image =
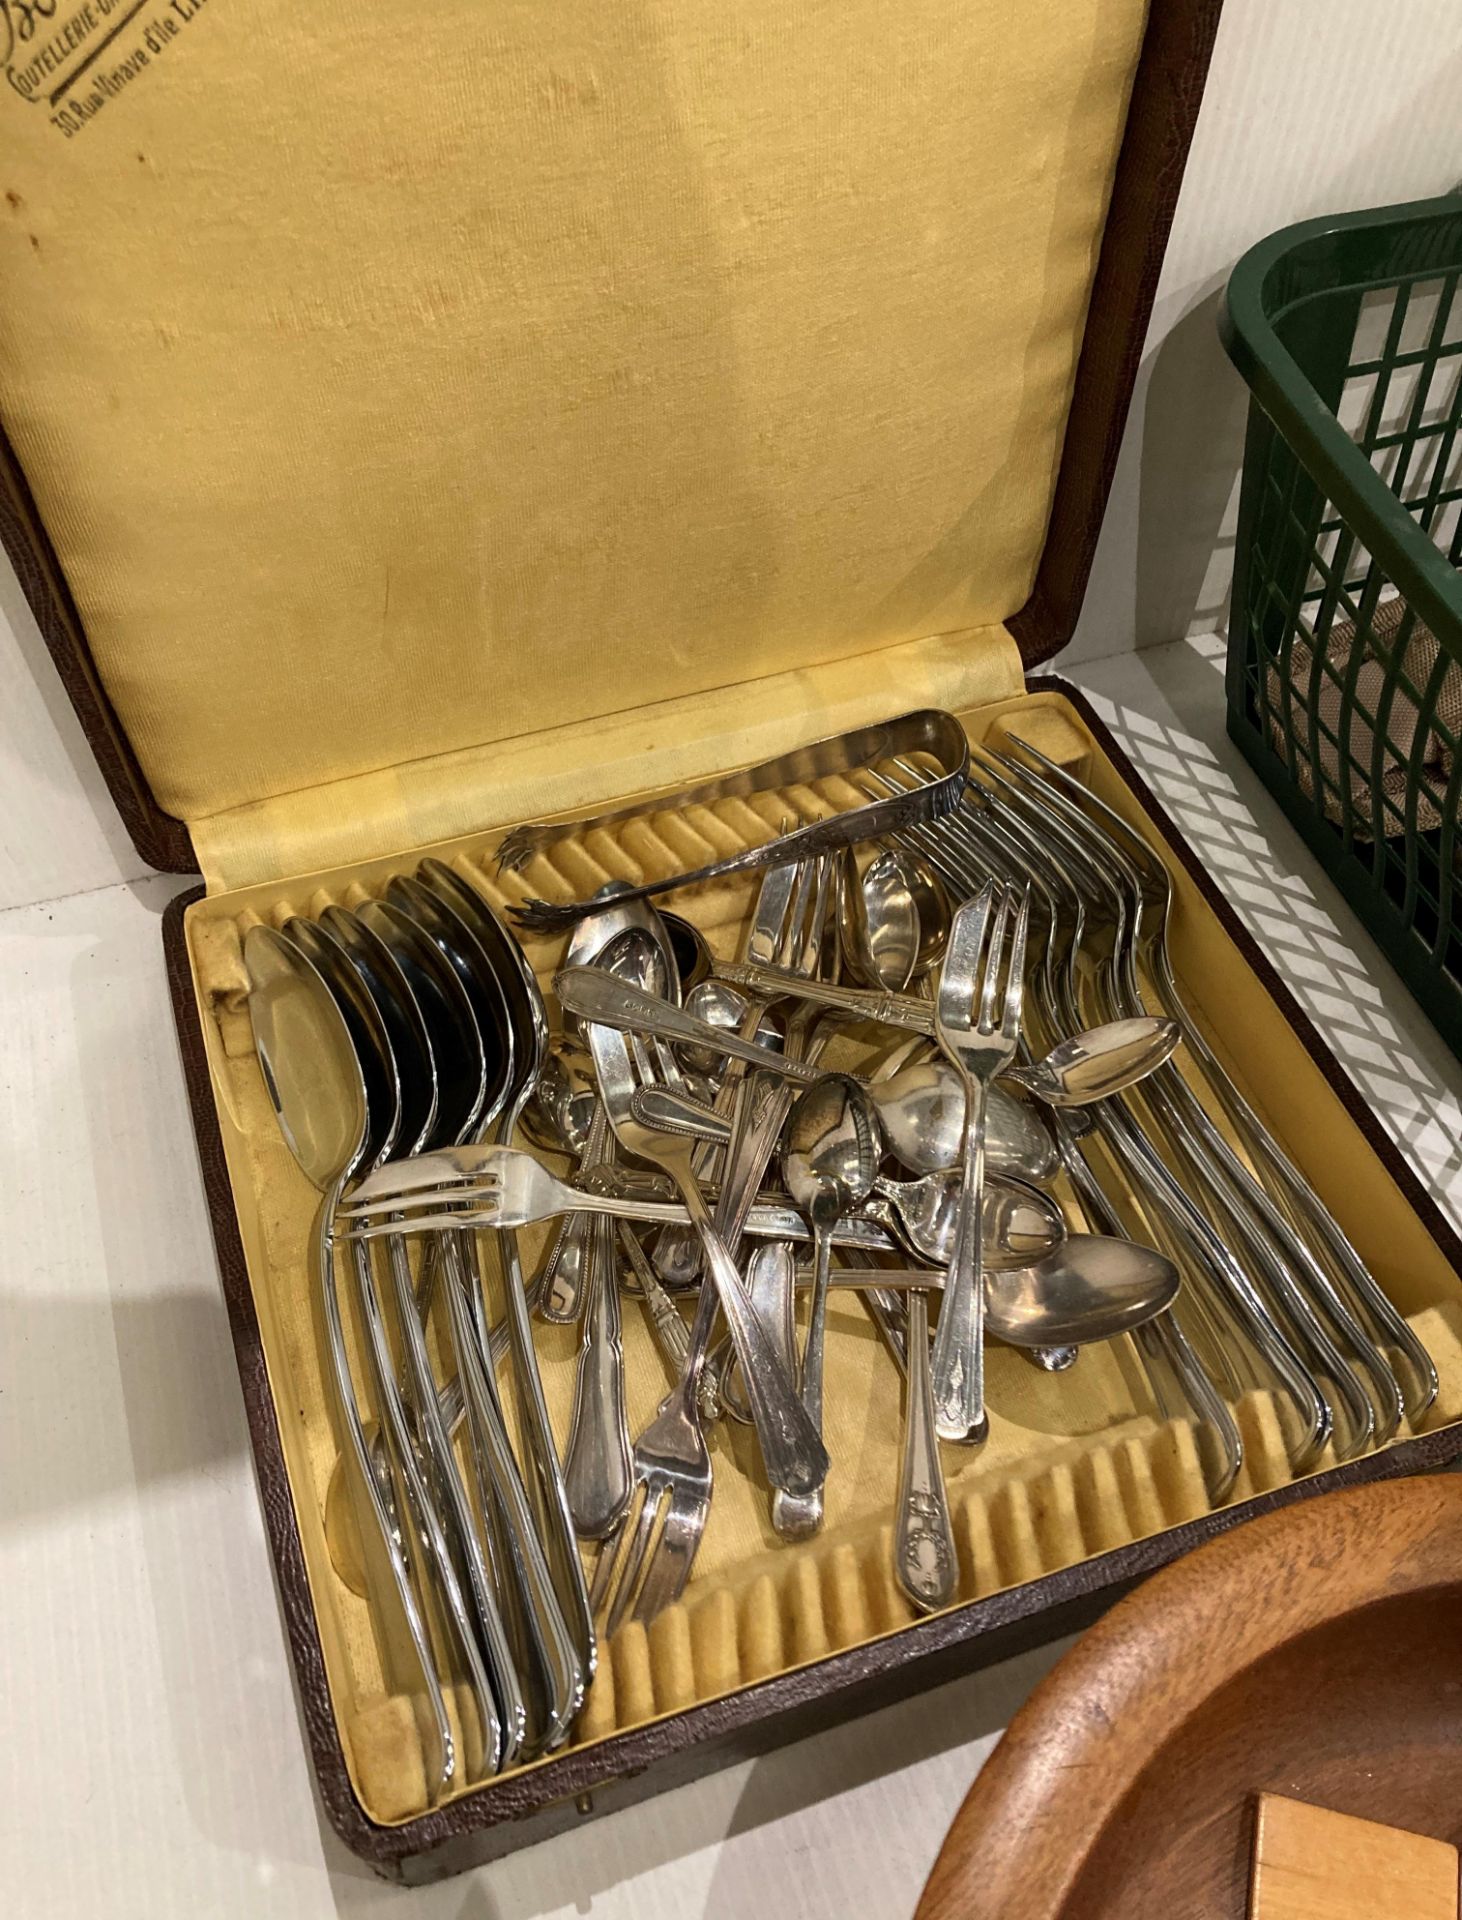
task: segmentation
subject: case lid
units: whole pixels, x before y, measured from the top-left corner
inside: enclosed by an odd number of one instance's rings
[[[1216,23],[1216,1],[1108,0],[842,0],[420,2],[407,16],[374,0],[220,9],[198,0],[58,0],[54,13],[0,6],[0,418],[7,436],[0,527],[139,848],[158,864],[232,881],[494,822],[510,788],[532,813],[671,780],[902,707],[1007,690],[1020,668],[1062,645],[1076,619]]]

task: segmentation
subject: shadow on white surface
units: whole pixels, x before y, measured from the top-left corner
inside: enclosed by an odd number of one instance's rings
[[[145,875],[148,867],[131,844],[9,560],[0,551],[0,708],[6,715],[0,750],[0,792],[5,803],[0,819],[0,909]]]
[[[305,1739],[272,1578],[226,1306],[218,1276],[156,924],[180,882],[154,877],[129,882],[126,937],[99,932],[69,962],[75,1062],[88,1140],[77,1170],[90,1187],[102,1291],[74,1305],[41,1300],[48,1334],[70,1348],[77,1337],[66,1314],[109,1318],[113,1391],[76,1405],[47,1504],[70,1501],[80,1514],[115,1490],[130,1500],[138,1531],[129,1575],[138,1588],[133,1605],[159,1655],[155,1683],[167,1713],[148,1730],[155,1746],[172,1746],[167,1771],[181,1799],[171,1815],[190,1827],[210,1872],[226,1883],[259,1857],[261,1833],[270,1833],[266,1877],[318,1861],[318,1845],[310,1816]],[[144,989],[131,997],[116,994],[130,964]],[[281,1779],[295,1781],[293,1804],[282,1795]],[[140,1106],[145,1086],[162,1096]]]
[[[0,1352],[74,1362],[111,1345],[122,1397],[75,1396],[40,1470],[8,1476],[0,1526],[7,1532],[37,1518],[50,1525],[168,1481],[216,1473],[222,1463],[245,1460],[249,1448],[236,1392],[223,1393],[210,1358],[221,1352],[229,1360],[227,1320],[220,1296],[194,1292],[109,1301],[101,1294],[80,1298],[0,1294]],[[22,1376],[16,1391],[38,1422],[54,1411],[39,1381]],[[110,1279],[114,1264],[110,1254],[99,1279]]]
[[[349,1854],[328,1828],[324,1835],[336,1913],[349,1920],[401,1909],[428,1920],[537,1920],[597,1911],[647,1920],[740,1920],[758,1912],[843,1920],[851,1912],[888,1911],[872,1887],[920,1886],[979,1765],[1020,1703],[1070,1642],[1064,1640],[618,1813],[455,1879],[414,1891],[386,1885]],[[883,1858],[875,1869],[858,1841],[876,1829]],[[655,1874],[673,1861],[679,1864],[673,1880]]]
[[[1462,1067],[1445,1047],[1373,940],[1320,869],[1261,782],[1226,742],[1222,639],[1208,637],[1090,666],[1081,677],[1095,707],[1133,758],[1191,845],[1321,1033],[1385,1130],[1405,1148],[1420,1177],[1454,1220],[1462,1221]]]

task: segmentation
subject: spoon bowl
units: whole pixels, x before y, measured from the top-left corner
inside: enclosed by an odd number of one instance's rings
[[[1077,1347],[1132,1331],[1170,1307],[1181,1285],[1177,1268],[1159,1252],[1116,1237],[1071,1234],[1057,1250],[1026,1267],[992,1271],[986,1276],[990,1328],[1009,1344],[1027,1348]]]
[[[698,927],[680,915],[661,909],[658,915],[661,926],[670,946],[675,975],[679,978],[681,995],[687,995],[710,975],[714,962],[709,945]]]
[[[1040,1190],[1008,1177],[991,1175],[983,1190],[981,1219],[983,1255],[987,1267],[1021,1267],[1052,1254],[1066,1238],[1065,1222],[1056,1204]],[[883,1203],[878,1212],[920,1258],[945,1267],[952,1256],[954,1231],[961,1181],[955,1168],[910,1181],[898,1181],[882,1176],[874,1182],[873,1201]]]
[[[912,977],[917,980],[932,971],[942,960],[950,932],[952,909],[944,887],[933,867],[919,855],[907,849],[899,849],[906,883],[913,900],[919,927],[919,940]]]
[[[751,1003],[738,989],[718,979],[708,978],[693,988],[686,998],[685,1010],[721,1031],[734,1035],[740,1033]],[[707,1049],[686,1045],[679,1049],[681,1057],[693,1070],[717,1078],[723,1075],[726,1058]],[[753,1040],[774,1051],[781,1051],[782,1036],[769,1011],[762,1010]]]
[[[962,1150],[966,1093],[955,1069],[940,1057],[909,1065],[869,1088],[889,1150],[905,1166],[917,1173],[941,1171],[957,1164]],[[1012,1097],[997,1084],[988,1088],[986,1118],[986,1167],[1039,1185],[1053,1178],[1059,1166],[1059,1153],[1048,1126],[1035,1108]]]
[[[524,1132],[535,1146],[554,1153],[567,1152],[581,1158],[587,1147],[590,1127],[599,1102],[587,1057],[566,1040],[556,1041],[551,1047],[522,1115]]]
[[[1071,1109],[1097,1102],[1140,1082],[1169,1059],[1182,1033],[1177,1021],[1155,1015],[1114,1021],[1069,1037],[1034,1065],[1011,1069],[1005,1076],[1050,1105]]]
[[[861,873],[851,847],[842,854],[838,900],[840,942],[847,969],[863,986],[903,993],[915,974],[922,934],[917,908],[902,854],[896,848],[879,852]]]
[[[360,1061],[342,1013],[321,975],[300,949],[274,929],[260,925],[249,928],[242,943],[249,982],[249,1012],[264,1083],[286,1143],[311,1184],[321,1191],[348,1179],[367,1155],[367,1096]]]

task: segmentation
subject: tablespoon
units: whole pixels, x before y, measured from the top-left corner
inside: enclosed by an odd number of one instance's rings
[[[789,1115],[782,1164],[788,1192],[807,1216],[814,1230],[815,1278],[800,1372],[801,1401],[819,1434],[822,1430],[826,1311],[833,1228],[840,1217],[868,1195],[877,1172],[882,1146],[872,1105],[862,1084],[844,1074],[830,1074],[798,1099]],[[783,1538],[803,1538],[819,1529],[823,1516],[823,1487],[799,1496],[774,1489],[772,1504],[773,1527]]]
[[[558,1735],[565,1734],[596,1668],[597,1646],[585,1579],[578,1553],[536,1359],[516,1235],[506,1231],[494,1236],[501,1270],[518,1431],[538,1538],[552,1581],[540,1618],[563,1630],[554,1643],[566,1663],[563,1708],[555,1723]],[[484,1115],[484,1133],[503,1144],[510,1141],[545,1057],[550,1032],[538,982],[521,948],[483,897],[448,866],[430,857],[421,863],[417,876],[456,917],[486,973],[500,984],[507,1015],[505,1034],[511,1066],[502,1110]],[[481,1271],[473,1261],[474,1298],[484,1354],[491,1353],[491,1336]]]
[[[1116,1020],[1067,1038],[1032,1065],[1009,1068],[1004,1077],[1051,1105],[1065,1107],[1087,1106],[1131,1087],[1155,1071],[1171,1056],[1182,1033],[1176,1020],[1155,1016]]]
[[[425,1692],[429,1719],[423,1733],[429,1788],[435,1797],[456,1772],[455,1742],[423,1612],[408,1565],[406,1544],[385,1502],[372,1468],[348,1359],[333,1258],[335,1212],[347,1184],[366,1160],[368,1110],[361,1066],[343,1015],[321,976],[298,949],[274,929],[257,924],[244,934],[243,957],[249,980],[249,1012],[263,1080],[285,1141],[303,1173],[322,1194],[312,1230],[314,1276],[321,1306],[338,1406],[352,1455],[386,1555]]]
[[[1182,1284],[1175,1265],[1153,1250],[1112,1236],[1074,1233],[1049,1257],[987,1277],[987,1332],[1007,1345],[1027,1351],[1060,1351],[1136,1333],[1170,1308]],[[944,1275],[871,1266],[833,1270],[833,1287],[853,1286],[861,1298],[878,1289],[910,1300],[915,1289],[939,1292]],[[900,1366],[907,1365],[902,1330],[895,1315],[891,1325],[900,1334],[893,1351]]]
[[[467,1549],[474,1588],[486,1580],[470,1505],[450,1443],[467,1408],[468,1461],[485,1532],[505,1647],[499,1649],[522,1705],[522,1757],[532,1757],[554,1738],[574,1683],[573,1659],[491,1374],[481,1361],[458,1237],[454,1237],[448,1258],[447,1324],[458,1375],[439,1399],[403,1241],[388,1237],[400,1328],[429,1449]],[[449,909],[417,888],[401,888],[396,897],[416,910],[365,916],[392,933],[390,946],[364,920],[335,906],[326,909],[321,921],[345,947],[386,1017],[395,1005],[404,1100],[412,1079],[426,1078],[434,1098],[439,1080],[438,1058],[470,1055],[473,1030],[464,1025],[465,1013],[493,1021],[504,1007],[500,993],[489,992],[484,962],[474,955],[469,930],[453,921]],[[452,1145],[465,1129],[480,1128],[506,1090],[501,1068],[486,1083],[483,1108],[467,1102],[461,1088],[431,1120],[426,1149]],[[499,1060],[511,1051],[501,1032],[494,1037]],[[428,997],[418,1003],[410,978],[414,976]],[[452,989],[453,974],[462,988],[462,998]]]
[[[393,1463],[407,1497],[396,1505],[423,1527],[484,1724],[489,1730],[487,1771],[495,1771],[518,1757],[529,1727],[529,1713],[493,1589],[472,1510],[446,1436],[403,1239],[396,1235],[387,1240],[388,1262],[412,1390],[409,1402],[401,1391],[367,1253],[362,1263],[357,1249],[358,1276],[383,1428],[400,1458]],[[428,1055],[416,1050],[421,1011],[414,1022],[387,984],[391,950],[372,953],[370,982],[338,934],[321,924],[292,918],[285,935],[299,943],[335,995],[361,1058],[374,1053],[395,1093],[393,1107],[386,1112],[379,1163],[389,1158],[403,1123],[431,1109],[430,1126],[435,1127],[435,1070]],[[334,925],[351,938],[350,916],[336,910]],[[366,939],[351,940],[356,952],[365,952]],[[403,1145],[423,1144],[408,1134]]]
[[[1061,1246],[1028,1266],[991,1271],[986,1278],[987,1327],[1009,1345],[1040,1350],[1077,1347],[1131,1332],[1169,1308],[1180,1290],[1180,1277],[1176,1266],[1159,1252],[1135,1242],[1103,1235],[1070,1234]]]
[[[505,1546],[521,1601],[510,1620],[525,1658],[536,1660],[549,1713],[536,1749],[549,1751],[564,1739],[594,1669],[596,1649],[583,1577],[572,1535],[561,1473],[539,1380],[515,1236],[506,1232],[495,1237],[502,1266],[519,1451],[513,1451],[498,1394],[493,1341],[476,1239],[445,1236],[443,1243],[452,1280],[448,1295],[470,1296],[478,1341],[462,1337],[459,1354],[466,1404],[480,1444],[488,1454],[507,1532]],[[534,978],[518,945],[496,919],[486,902],[446,867],[429,859],[418,868],[419,890],[400,890],[429,920],[438,949],[451,951],[459,981],[473,975],[479,990],[477,1006],[503,1007],[502,1044],[508,1067],[498,1099],[484,1102],[473,1127],[473,1138],[510,1136],[547,1048],[547,1025]],[[430,894],[437,911],[428,916],[422,894]]]

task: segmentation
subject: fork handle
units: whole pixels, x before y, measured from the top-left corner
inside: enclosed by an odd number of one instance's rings
[[[591,1262],[569,1437],[562,1468],[570,1513],[580,1539],[603,1539],[611,1533],[629,1504],[632,1492],[632,1473],[625,1404],[619,1294],[613,1251],[613,1225],[601,1216],[592,1220],[589,1239]]]
[[[692,1221],[701,1236],[707,1265],[740,1362],[769,1484],[793,1495],[808,1495],[824,1483],[830,1458],[759,1315],[754,1311],[738,1271],[715,1227],[691,1170],[688,1152],[665,1155],[664,1163],[673,1172]]]
[[[936,1430],[942,1439],[977,1445],[988,1431],[983,1385],[984,1295],[981,1219],[984,1176],[986,1092],[985,1081],[965,1073],[967,1110],[963,1146],[963,1177],[956,1216],[953,1252],[941,1306],[931,1365]]]

